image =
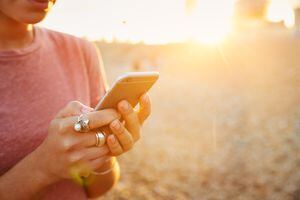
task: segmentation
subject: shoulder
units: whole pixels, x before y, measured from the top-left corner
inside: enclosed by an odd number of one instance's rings
[[[82,38],[77,37],[69,34],[44,28],[38,27],[36,27],[36,29],[40,34],[43,40],[46,41],[51,44],[58,50],[62,50],[66,53],[70,51],[72,54],[76,52],[82,54],[87,60],[89,56],[89,55],[93,55],[97,54],[97,50],[94,44]]]

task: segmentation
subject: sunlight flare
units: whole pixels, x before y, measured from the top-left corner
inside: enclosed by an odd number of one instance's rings
[[[232,26],[232,20],[234,8],[234,1],[232,0],[221,1],[215,0],[202,0],[198,2],[198,3],[194,13],[188,15],[186,20],[189,25],[186,30],[190,33],[189,37],[194,40],[206,43],[216,43],[220,41],[225,38],[227,34],[231,32]]]
[[[160,44],[193,41],[197,41],[203,43],[214,44],[224,39],[231,30],[233,10],[234,10],[234,0],[166,0],[162,1],[156,0],[151,1],[145,0],[129,0],[123,1],[115,0],[107,1],[89,0],[89,4],[83,4],[77,0],[67,0],[57,2],[52,12],[42,24],[47,27],[64,32],[70,33],[93,40],[103,39],[109,41],[117,41],[134,43],[143,42],[147,44]],[[112,10],[114,14],[110,14]]]
[[[292,6],[288,1],[278,0],[272,0],[268,7],[267,14],[267,19],[272,22],[279,22],[283,21],[285,26],[288,28],[290,28],[294,26],[295,24],[295,14]]]

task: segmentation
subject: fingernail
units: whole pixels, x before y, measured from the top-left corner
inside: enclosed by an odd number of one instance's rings
[[[110,136],[112,137],[109,137],[110,142],[113,144],[115,144],[116,140],[114,136]]]
[[[112,122],[112,127],[117,130],[118,129],[120,128],[120,122],[119,124],[118,120],[116,120]]]
[[[123,101],[121,105],[121,107],[123,111],[127,111],[129,107],[128,103],[125,101]]]

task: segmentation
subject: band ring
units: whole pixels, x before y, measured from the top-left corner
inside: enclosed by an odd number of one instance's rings
[[[106,141],[106,138],[104,133],[99,131],[99,133],[98,131],[95,135],[96,139],[96,144],[95,145],[96,147],[100,147],[104,145]]]
[[[74,130],[77,132],[85,133],[90,131],[89,122],[89,118],[88,120],[87,114],[81,114],[78,118],[76,123],[74,125]]]

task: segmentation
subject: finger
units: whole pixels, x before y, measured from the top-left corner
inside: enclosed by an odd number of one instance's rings
[[[138,117],[141,124],[143,124],[144,121],[148,118],[151,113],[151,102],[150,98],[148,94],[144,94],[140,99],[139,104],[140,104],[140,108],[138,113]]]
[[[107,109],[105,110],[97,111],[88,113],[87,116],[90,121],[89,125],[90,129],[97,129],[102,127],[103,126],[107,125],[113,121],[113,120],[118,119],[120,118],[120,114],[115,111],[117,110],[111,109]]]
[[[57,115],[56,114],[56,118],[63,118],[70,117],[82,114],[82,113],[86,113],[94,110],[91,108],[85,105],[78,101],[70,101],[66,106],[66,107],[59,111]]]
[[[118,119],[120,118],[120,114],[119,114],[113,109],[107,109],[105,110],[90,112],[86,114],[88,119],[89,119],[89,128],[92,130],[94,130],[102,127],[103,126],[110,124],[113,120]],[[72,133],[76,132],[74,129],[74,124],[77,123],[78,117],[76,116],[77,117],[72,117],[64,118],[60,120],[60,132],[72,132]]]
[[[88,132],[90,133],[78,134],[72,133],[64,135],[63,139],[61,141],[63,150],[68,151],[70,151],[76,149],[80,149],[88,147],[96,147],[97,141],[96,133],[94,132]]]
[[[70,162],[74,162],[85,161],[97,159],[106,155],[109,153],[109,149],[106,147],[91,147],[89,148],[85,148],[77,151],[71,152],[69,156],[70,156]]]
[[[126,127],[127,129],[131,134],[134,140],[135,141],[139,139],[140,137],[140,123],[137,115],[134,111],[132,107],[126,100],[122,101],[118,104],[118,109],[122,116],[125,121]]]
[[[109,147],[111,154],[112,155],[117,156],[123,153],[123,150],[121,146],[116,137],[117,136],[111,135],[109,135],[107,141],[107,146]]]
[[[105,156],[103,157],[102,157],[89,161],[88,166],[89,164],[89,168],[93,171],[97,170],[98,169],[109,161],[110,161],[111,157],[109,156]]]
[[[110,129],[111,129],[113,134],[116,136],[124,151],[127,151],[131,149],[134,143],[133,139],[131,135],[124,126],[119,120],[114,120],[110,125]]]
[[[77,141],[77,146],[80,147],[90,147],[95,146],[97,141],[96,134],[95,132],[90,132],[88,133],[80,134],[76,134],[75,136],[78,142]],[[72,133],[73,135],[75,134],[73,133]]]
[[[87,132],[89,133],[80,134],[76,134],[76,136],[75,136],[77,140],[78,141],[76,146],[81,147],[92,147],[96,145],[97,143],[97,139],[98,141],[96,134],[96,132]]]
[[[82,178],[87,178],[91,173],[91,172],[96,170],[103,166],[105,166],[106,163],[109,162],[111,157],[109,156],[103,156],[101,157],[96,159],[85,161],[80,161],[74,164],[71,168],[70,172],[71,176],[76,182],[81,183],[82,183]]]
[[[101,128],[101,132],[102,132],[106,135],[110,135],[111,134],[111,130],[110,130],[109,126],[105,126]]]

